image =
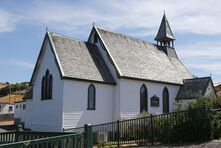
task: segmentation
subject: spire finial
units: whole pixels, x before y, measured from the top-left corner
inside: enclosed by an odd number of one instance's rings
[[[95,26],[95,22],[93,22],[92,25]]]
[[[48,32],[48,27],[46,26],[45,30],[46,28],[46,32]]]
[[[164,16],[165,14],[165,8],[164,10]]]

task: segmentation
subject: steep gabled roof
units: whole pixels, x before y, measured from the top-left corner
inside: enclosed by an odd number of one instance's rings
[[[65,36],[50,32],[48,32],[45,38],[49,39],[50,47],[52,48],[53,54],[54,54],[56,63],[59,69],[60,73],[62,79],[68,79],[85,81],[89,81],[101,83],[111,84],[115,84],[115,82],[101,55],[95,45],[90,43],[76,40]],[[32,82],[35,72],[40,64],[39,63],[41,57],[42,51],[44,48],[43,45],[36,64],[35,69],[32,76],[31,82]]]
[[[176,84],[183,84],[182,79],[193,78],[189,72],[179,59],[167,56],[163,51],[158,49],[159,47],[154,44],[141,40],[121,34],[112,32],[104,29],[95,27],[95,29],[102,41],[105,47],[108,52],[109,56],[113,62],[120,77],[123,78],[128,78],[145,80],[162,82]]]
[[[211,82],[213,86],[213,83],[211,77],[201,77],[203,78],[199,78],[187,79],[183,80],[184,85],[180,87],[179,91],[176,98],[177,100],[186,99],[193,99],[199,97],[204,96],[206,92],[206,88],[207,89],[210,82]]]
[[[157,36],[155,38],[156,41],[165,40],[175,40],[175,37],[174,37],[168,21],[165,14],[164,14],[161,22],[160,27],[158,31]]]

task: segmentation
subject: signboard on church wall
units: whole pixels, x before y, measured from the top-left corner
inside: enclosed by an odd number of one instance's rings
[[[159,97],[158,97],[155,95],[151,97],[151,107],[159,107]]]

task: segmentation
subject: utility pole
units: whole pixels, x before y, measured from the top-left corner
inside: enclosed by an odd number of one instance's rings
[[[10,97],[12,96],[10,96],[11,94],[11,87],[9,82],[9,104],[11,99]]]

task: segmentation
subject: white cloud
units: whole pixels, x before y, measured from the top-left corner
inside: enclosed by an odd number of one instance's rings
[[[80,4],[72,2],[67,3],[59,1],[35,1],[32,3],[28,3],[26,7],[17,10],[17,14],[16,17],[9,12],[2,13],[2,24],[4,29],[7,26],[12,26],[7,30],[13,29],[19,21],[21,23],[28,23],[40,25],[67,31],[75,31],[81,33],[85,31],[84,28],[89,28],[94,20],[96,24],[112,29],[110,30],[117,30],[124,29],[131,30],[130,34],[145,35],[155,35],[162,17],[163,11],[165,9],[172,28],[177,33],[186,33],[188,32],[200,34],[221,34],[221,10],[220,8],[221,4],[221,0],[215,0],[206,1],[198,0],[187,0],[183,1],[179,0],[172,0],[168,1],[162,0],[123,0],[118,0],[106,1],[96,0],[94,1],[85,1]],[[143,28],[142,34],[139,34],[134,30],[138,28]],[[22,18],[26,18],[26,22],[24,19],[16,19],[18,15]],[[1,19],[1,10],[0,12],[0,17]]]
[[[34,68],[34,64],[33,63],[25,62],[27,61],[22,61],[14,59],[10,59],[8,60],[2,60],[0,61],[0,65],[5,65],[18,66],[29,69],[33,69]]]
[[[173,32],[185,34],[186,33],[192,33],[210,35],[221,34],[221,8],[220,10],[221,0],[212,0],[208,1],[196,0],[150,0],[118,0],[104,1],[100,0],[88,1],[84,1],[79,4],[74,2],[48,1],[40,1],[39,0],[28,4],[25,6],[12,12],[9,10],[0,9],[0,32],[7,31],[13,31],[18,24],[28,24],[47,27],[51,30],[60,31],[73,36],[77,37],[81,35],[86,37],[94,21],[97,25],[115,31],[127,30],[127,34],[139,37],[155,35],[157,31],[163,14],[163,10],[165,9]],[[221,42],[213,41],[215,42],[197,42],[190,45],[184,45],[177,48],[178,55],[180,55],[187,66],[194,69],[202,69],[207,73],[213,73],[220,74],[221,52],[220,53]],[[15,61],[9,63],[28,68],[33,68],[33,64],[23,62]]]
[[[207,76],[211,74],[212,74],[215,81],[220,81],[221,69],[221,42],[219,41],[201,41],[203,42],[198,41],[197,42],[185,45],[178,46],[177,48],[177,52],[182,61],[183,61],[188,68],[192,71],[194,75],[203,76]]]
[[[206,41],[200,42],[202,41],[197,41],[197,42],[185,45],[181,45],[177,47],[178,51],[177,49],[178,54],[182,56],[184,58],[189,58],[198,57],[211,59],[212,58],[217,58],[221,59],[221,41]]]
[[[0,9],[0,32],[10,32],[14,30],[18,22],[20,21],[21,17],[15,14],[2,9]]]

